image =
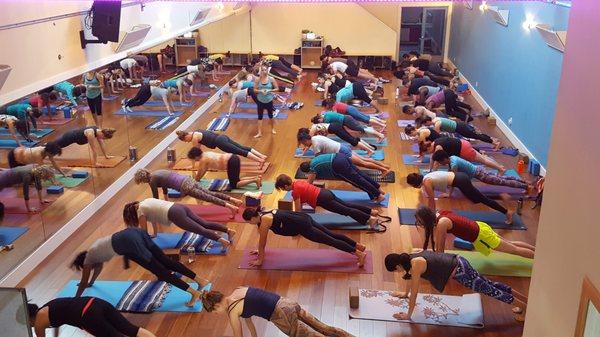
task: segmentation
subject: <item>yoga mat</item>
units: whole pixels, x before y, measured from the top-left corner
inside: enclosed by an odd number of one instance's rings
[[[316,222],[324,226],[329,229],[348,230],[368,230],[371,228],[367,225],[364,225],[357,222],[349,216],[345,216],[340,214],[326,212],[324,213],[309,213],[309,216]],[[382,230],[381,226],[376,226],[375,229]]]
[[[236,188],[229,191],[220,191],[227,193],[243,194],[246,192],[257,192],[258,189],[255,183],[251,183],[251,184],[244,186],[240,188]],[[274,193],[275,188],[275,183],[270,181],[263,181],[262,184],[261,190],[265,195]],[[209,189],[209,188],[215,179],[201,179],[200,184],[203,188]]]
[[[15,241],[29,229],[28,227],[14,227],[0,226],[0,246],[8,245],[11,244]]]
[[[406,141],[412,141],[413,139],[408,135],[403,132],[401,132],[400,135],[401,140]]]
[[[30,134],[39,137],[37,138],[41,138],[53,132],[54,130],[55,129],[47,128],[39,128],[41,129],[34,130],[30,130]],[[0,137],[12,137],[8,129],[6,129],[2,128],[1,130],[0,128]],[[18,133],[17,132],[17,136],[20,140],[24,138]]]
[[[0,148],[4,149],[8,149],[17,148],[17,142],[13,139],[0,139]],[[21,147],[22,146],[24,146],[30,148],[35,146],[40,143],[38,142],[40,141],[27,142],[29,141],[20,140]]]
[[[207,130],[212,131],[226,131],[228,127],[230,124],[230,119],[226,117],[224,118],[219,117],[217,118],[213,118],[209,123],[207,127]]]
[[[504,176],[520,178],[519,174],[514,170],[512,169],[510,169],[505,172]],[[424,175],[430,172],[429,171],[429,170],[425,168],[420,168],[419,170],[420,174]],[[439,167],[438,166],[437,171],[446,171],[449,170],[445,167]],[[496,173],[499,171],[492,169],[487,170],[494,173]]]
[[[258,120],[258,116],[256,112],[250,113],[240,112],[236,112],[232,114],[228,114],[227,112],[223,112],[218,116],[221,118],[241,119],[245,119]],[[281,112],[277,114],[277,116],[273,119],[287,119],[288,117],[288,113]],[[264,119],[268,119],[268,117],[265,113]]]
[[[371,145],[378,147],[388,146],[388,142],[387,138],[382,141],[383,142],[378,142],[378,139],[373,137],[363,137],[360,139]],[[331,136],[330,134],[329,138],[341,143],[347,144],[347,142],[336,136]]]
[[[103,155],[98,155],[97,160],[96,166],[93,166],[90,158],[63,158],[64,155],[55,159],[59,166],[76,167],[86,167],[107,168],[111,168],[115,167],[125,160],[127,158],[123,156],[115,156],[110,159],[106,159]],[[63,150],[63,154],[65,153]]]
[[[239,211],[232,220],[231,216],[231,212],[228,208],[216,205],[208,204],[204,205],[194,204],[186,204],[186,206],[192,210],[195,214],[207,221],[223,223],[230,222],[234,222],[243,223],[247,222],[242,218],[244,207],[241,205]]]
[[[358,274],[373,274],[373,266],[372,255],[370,251],[366,251],[365,265],[360,269],[357,265],[357,258],[353,255],[333,248],[313,249],[266,248],[265,257],[262,266],[258,267],[253,267],[248,264],[257,257],[250,254],[250,250],[245,250],[244,254],[238,268],[243,269],[275,270],[298,271],[325,272],[340,272]]]
[[[119,109],[118,111],[113,114],[116,115],[123,115],[131,117],[168,117],[169,115],[167,111],[165,110],[134,110],[131,112],[126,111],[123,109]],[[184,113],[180,111],[174,111],[173,116],[180,116]]]
[[[270,162],[265,162],[261,168],[259,163],[252,161],[241,161],[241,172],[247,173],[258,174],[264,174],[270,166]],[[178,160],[172,169],[175,170],[192,170],[192,160],[185,158],[183,158]],[[220,172],[225,172],[224,170]]]
[[[108,302],[114,306],[118,304],[121,298],[133,281],[112,281],[96,280],[94,285],[85,289],[82,296],[90,296],[100,298]],[[185,306],[185,303],[191,299],[191,295],[188,293],[172,286],[170,290],[160,307],[153,310],[156,312],[198,312],[202,311],[202,304],[200,300],[192,307]],[[56,297],[73,297],[76,293],[79,280],[70,280]],[[207,291],[212,288],[212,284],[209,284],[202,289]],[[195,289],[199,286],[195,283],[188,283]]]
[[[180,232],[176,233],[158,233],[156,237],[152,239],[155,244],[161,249],[172,249],[181,248],[187,253],[185,245],[181,246],[177,245],[182,238],[185,232]],[[208,247],[208,250],[204,251],[200,251],[196,250],[196,254],[203,255],[226,255],[227,250],[223,251],[221,242],[205,239],[211,242]],[[227,239],[227,233],[223,236]]]
[[[108,96],[104,96],[101,98],[105,101],[112,101],[117,99],[119,97],[115,95],[110,95]]]
[[[143,106],[148,107],[165,107],[165,105],[163,101],[154,101],[150,100],[143,104]],[[193,104],[190,102],[185,102],[181,103],[180,101],[173,101],[171,103],[173,107],[191,107]]]
[[[163,130],[174,124],[178,121],[179,117],[171,116],[168,116],[164,117],[160,117],[146,126],[145,129],[154,130]]]
[[[190,95],[188,92],[187,96],[197,97],[201,97],[205,98],[210,96],[211,94],[211,92],[195,92]]]
[[[295,151],[294,157],[301,158],[314,158],[314,151],[310,149],[308,150],[303,154],[302,155],[303,150],[301,148],[297,148]],[[370,158],[376,160],[383,161],[385,157],[384,152],[383,150],[376,150]],[[355,153],[360,156],[367,157],[367,151],[363,150],[354,150],[353,153]]]
[[[333,190],[331,191],[335,196],[344,201],[367,206],[372,207],[388,207],[389,203],[390,194],[388,192],[385,196],[385,198],[381,203],[377,203],[371,200],[367,193],[362,191]],[[292,201],[292,191],[288,191],[284,196],[284,200]]]
[[[489,198],[496,199],[500,199],[502,194],[507,194],[513,199],[517,199],[521,198],[528,199],[532,197],[528,196],[524,190],[505,186],[490,185],[478,182],[472,184],[483,194]],[[455,188],[452,195],[452,198],[465,198],[461,191],[459,189]],[[436,190],[435,192],[435,196],[438,197],[443,193]]]
[[[398,120],[397,123],[398,127],[405,127],[409,125],[413,125],[413,127],[415,123],[414,120]]]
[[[504,214],[494,211],[465,211],[455,210],[454,212],[460,215],[471,219],[477,221],[485,222],[493,228],[498,229],[526,230],[527,228],[520,216],[518,214],[514,214],[513,219],[513,224],[509,225],[504,222],[505,218]],[[416,209],[399,208],[398,211],[400,223],[406,225],[415,225],[415,218],[414,216]]]
[[[39,124],[50,125],[63,125],[74,120],[71,118],[65,118],[62,116],[55,116],[51,119],[50,120],[47,116],[43,116],[39,118],[38,117],[37,121]]]
[[[1,200],[5,207],[5,214],[29,214],[26,208],[23,197],[5,197],[3,196]],[[40,211],[42,211],[55,201],[52,199],[46,199],[51,202],[47,204],[40,205],[36,192],[30,191],[30,199],[29,201],[30,207],[36,208]]]
[[[395,183],[395,173],[396,172],[392,171],[384,177],[381,177],[380,171],[370,170],[360,170],[364,172],[377,182],[384,183]],[[307,174],[303,172],[298,168],[295,175],[295,179],[307,179]],[[334,180],[341,181],[341,179],[330,177],[317,177],[317,180]]]
[[[55,174],[55,178],[60,184],[62,186],[66,188],[73,188],[78,186],[88,179],[89,175],[85,178],[75,178],[68,176],[64,176],[60,174]],[[53,185],[52,182],[46,181],[43,184],[43,186],[48,186]]]
[[[450,250],[445,250],[446,253],[456,254],[463,257],[468,260],[471,265],[481,274],[485,275],[498,276],[521,277],[531,277],[533,263],[533,259],[530,259],[515,255],[494,251],[488,257],[478,252],[474,251]]]
[[[392,292],[379,290],[359,289],[359,307],[355,309],[349,308],[349,317],[359,319],[422,324],[476,328],[484,328],[483,311],[481,296],[477,293],[458,296],[419,293],[414,311],[409,321],[399,321],[392,315],[399,312],[408,312],[408,298],[402,299],[391,296]]]
[[[402,157],[403,162],[405,165],[420,166],[429,166],[430,161],[430,157],[431,156],[427,155],[422,158],[417,157],[411,154],[403,154]]]
[[[240,109],[257,109],[257,107],[256,103],[252,102],[240,102],[237,107]],[[274,104],[274,109],[285,110],[289,109],[288,108],[285,104]]]

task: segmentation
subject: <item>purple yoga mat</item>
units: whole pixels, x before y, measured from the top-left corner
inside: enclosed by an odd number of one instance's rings
[[[527,199],[529,198],[524,191],[525,190],[505,186],[491,185],[481,183],[475,183],[474,185],[481,193],[490,198],[499,198],[500,194],[504,193],[508,194],[511,198],[516,199],[523,197],[523,198]],[[452,195],[453,198],[465,198],[464,196],[458,188],[455,188]],[[436,198],[442,193],[441,192],[435,191]]]
[[[261,267],[257,268],[249,266],[249,262],[255,259],[255,256],[251,255],[249,250],[245,251],[238,268],[243,269],[277,270],[300,271],[335,272],[340,272],[362,274],[373,274],[373,264],[371,251],[367,251],[367,256],[365,260],[365,264],[361,269],[357,265],[357,260],[355,256],[338,250],[333,248],[319,249],[297,249],[275,248],[268,248],[265,253],[265,259]]]
[[[196,92],[191,95],[191,96],[196,97],[209,97],[211,94],[211,92]],[[189,94],[188,96],[190,96]]]
[[[380,113],[375,115],[377,117],[382,119],[386,119],[390,117],[389,113],[385,111],[384,111]]]

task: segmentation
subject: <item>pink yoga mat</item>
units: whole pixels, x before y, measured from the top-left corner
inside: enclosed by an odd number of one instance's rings
[[[2,202],[5,206],[5,214],[27,214],[29,213],[26,208],[23,198],[17,197],[7,197],[9,198],[2,197]],[[36,208],[41,211],[47,208],[55,200],[49,199],[50,203],[49,204],[45,204],[41,206],[34,191],[34,195],[30,198],[29,202],[30,206]]]
[[[203,219],[207,221],[218,222],[247,222],[242,218],[242,214],[244,210],[244,206],[241,206],[239,211],[233,219],[231,219],[231,213],[228,208],[216,205],[206,205],[186,204],[192,211]]]
[[[249,250],[245,251],[238,268],[245,269],[304,271],[333,272],[340,272],[362,274],[373,274],[373,264],[371,251],[367,251],[367,256],[365,260],[365,264],[361,269],[357,265],[357,260],[355,256],[338,250],[333,248],[313,249],[299,249],[271,248],[266,250],[265,259],[261,267],[258,268],[249,266],[250,261],[255,259],[255,256],[251,255]]]

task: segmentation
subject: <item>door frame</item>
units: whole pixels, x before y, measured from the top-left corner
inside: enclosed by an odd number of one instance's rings
[[[425,34],[426,24],[427,24],[426,19],[426,15],[428,10],[444,10],[444,17],[441,46],[440,45],[441,52],[439,57],[441,57],[443,62],[446,52],[445,48],[447,47],[445,42],[446,38],[446,25],[448,18],[448,6],[432,6],[430,7],[423,7],[422,21],[421,26],[421,34],[419,48],[419,53],[422,54],[424,53]],[[435,56],[437,57],[437,55],[431,55],[432,57]]]
[[[404,8],[416,7],[429,8],[445,8],[446,10],[444,33],[444,39],[443,43],[444,49],[442,56],[443,62],[447,62],[448,48],[447,48],[450,44],[449,38],[450,38],[451,23],[452,13],[452,4],[447,4],[442,1],[437,2],[430,5],[418,4],[414,4],[404,3],[398,6],[398,10],[399,28],[397,33],[396,54],[397,60],[399,63],[402,59],[401,42],[400,34],[401,35],[402,16],[402,12]]]

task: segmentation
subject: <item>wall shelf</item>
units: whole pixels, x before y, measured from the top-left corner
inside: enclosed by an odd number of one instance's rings
[[[300,61],[300,65],[302,68],[313,69],[317,69],[321,67],[320,57],[323,53],[324,44],[323,38],[318,39],[302,39],[301,44]]]
[[[564,52],[565,48],[567,35],[567,31],[557,31],[551,30],[549,26],[542,24],[537,24],[536,28],[548,46],[549,46],[560,51],[560,52]]]
[[[509,16],[509,10],[506,10],[500,9],[496,6],[488,6],[487,10],[488,10],[493,19],[498,23],[504,26],[508,26]]]
[[[197,37],[188,38],[180,37],[176,38],[175,41],[176,66],[187,66],[187,60],[192,60],[198,58],[198,48],[200,45],[200,40],[199,36]]]

